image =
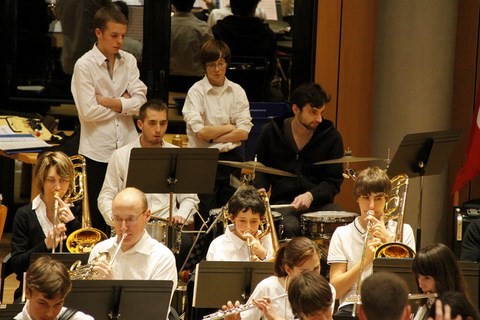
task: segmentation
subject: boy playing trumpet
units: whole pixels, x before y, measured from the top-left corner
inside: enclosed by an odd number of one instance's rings
[[[254,187],[248,186],[239,188],[228,202],[229,218],[232,222],[226,229],[224,234],[213,240],[209,247],[206,259],[212,261],[261,261],[272,259],[274,255],[271,237],[267,236],[259,239],[260,232],[259,228],[266,211],[264,203],[258,191]]]
[[[337,315],[351,315],[353,310],[353,302],[347,302],[346,298],[355,294],[357,281],[360,276],[360,270],[362,270],[362,280],[371,275],[375,249],[382,244],[393,241],[397,225],[396,221],[390,220],[385,222],[385,208],[392,187],[390,179],[384,171],[377,167],[372,167],[361,171],[355,182],[354,191],[354,197],[359,206],[360,214],[353,222],[345,226],[338,227],[333,234],[329,247],[328,257],[327,261],[330,266],[330,282],[335,287],[340,303]],[[415,241],[412,228],[407,224],[403,224],[403,235],[402,242],[415,250]],[[364,264],[361,268],[362,254],[365,250]],[[367,229],[369,229],[370,238],[366,243]],[[366,245],[366,250],[362,249]]]

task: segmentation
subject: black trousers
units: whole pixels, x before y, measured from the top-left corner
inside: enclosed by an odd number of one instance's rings
[[[102,187],[103,183],[106,173],[108,163],[98,162],[88,158],[89,157],[85,157],[86,161],[87,169],[87,185],[88,191],[89,209],[91,222],[93,227],[98,229],[104,232],[108,237],[110,234],[110,228],[106,223],[98,208],[97,200]]]

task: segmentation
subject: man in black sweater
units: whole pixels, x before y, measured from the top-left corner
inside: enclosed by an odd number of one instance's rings
[[[298,177],[287,177],[276,175],[257,173],[255,185],[268,191],[271,185],[270,204],[290,204],[289,208],[279,209],[283,216],[284,231],[283,236],[288,238],[300,235],[300,217],[302,213],[316,211],[337,211],[342,209],[333,203],[335,195],[339,193],[341,184],[343,180],[343,164],[314,165],[317,162],[340,158],[345,154],[341,135],[335,128],[332,122],[322,117],[329,98],[320,85],[313,83],[307,83],[300,86],[292,93],[291,104],[294,116],[273,119],[263,127],[255,151],[258,161],[264,165],[292,173]]]

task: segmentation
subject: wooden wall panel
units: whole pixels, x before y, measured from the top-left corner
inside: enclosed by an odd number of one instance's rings
[[[332,100],[326,112],[326,118],[335,120],[338,129],[343,136],[345,148],[349,147],[353,152],[354,156],[370,156],[371,144],[371,113],[373,96],[374,76],[375,26],[376,1],[353,1],[319,0],[316,64],[316,81],[322,84],[332,96]],[[358,205],[352,200],[353,181],[345,180],[340,193],[335,200],[347,211],[358,211]],[[369,163],[357,164],[350,165],[355,169],[362,169]]]

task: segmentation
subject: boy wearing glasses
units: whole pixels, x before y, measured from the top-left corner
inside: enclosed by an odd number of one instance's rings
[[[248,100],[245,92],[241,86],[228,80],[225,75],[231,56],[230,48],[223,42],[214,39],[208,41],[203,44],[200,55],[202,64],[206,72],[205,77],[193,85],[188,92],[182,112],[187,126],[188,147],[205,148],[216,148],[220,151],[219,160],[226,160],[243,162],[243,158],[237,149],[247,139],[252,126]],[[240,176],[240,169],[218,165],[214,193],[210,195],[199,195],[200,201],[200,212],[206,219],[210,209],[223,207],[236,190],[230,186],[230,174]]]
[[[129,187],[121,191],[115,196],[112,206],[112,215],[116,236],[99,243],[92,250],[89,257],[89,264],[101,253],[108,252],[111,260],[115,255],[115,261],[98,260],[92,271],[97,272],[96,279],[143,280],[172,280],[174,284],[173,291],[177,285],[177,272],[174,255],[166,246],[154,239],[146,232],[145,227],[150,218],[151,214],[145,194],[138,189]],[[115,254],[121,242],[121,246],[116,255]],[[123,234],[127,235],[122,242]]]

